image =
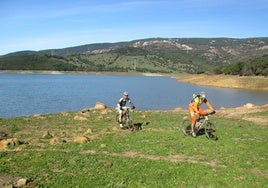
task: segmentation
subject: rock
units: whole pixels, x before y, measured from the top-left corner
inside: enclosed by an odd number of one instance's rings
[[[92,133],[92,129],[90,128],[89,127],[85,134],[91,134]]]
[[[19,179],[16,183],[15,186],[16,187],[22,187],[26,185],[28,180],[24,178]]]
[[[7,141],[7,145],[16,146],[20,145],[20,141],[16,138],[12,138],[5,140]]]
[[[246,108],[250,108],[254,107],[254,105],[250,103],[248,103],[243,106]]]
[[[42,138],[46,138],[46,139],[54,137],[50,134],[50,132],[49,131],[45,131],[43,134]]]
[[[75,137],[74,138],[74,142],[81,144],[84,144],[88,142],[89,140],[87,137],[83,136],[77,136]]]
[[[67,117],[65,116],[69,116],[69,113],[65,112],[62,112],[60,113],[61,115]]]
[[[112,127],[113,132],[114,131],[118,131],[119,129],[120,128],[113,126],[115,127]]]
[[[0,143],[0,151],[3,150],[5,150],[9,145],[12,146],[18,146],[22,143],[16,138],[9,138],[11,139],[1,140]]]
[[[86,109],[82,109],[81,112],[84,113],[90,112],[91,109],[89,108],[84,108]]]
[[[145,114],[140,117],[144,119],[147,118],[147,114],[146,116]]]
[[[108,107],[104,104],[99,102],[98,101],[95,105],[94,109],[101,110],[105,109]]]
[[[104,148],[108,145],[104,144],[101,144],[100,147],[102,148]]]
[[[6,149],[8,145],[6,140],[1,140],[0,143],[0,151],[3,150],[5,150]]]
[[[61,139],[59,138],[53,138],[51,139],[50,140],[50,144],[53,145],[61,143]]]
[[[82,116],[77,115],[72,119],[80,121],[86,121],[88,119],[86,117],[82,117]]]
[[[32,117],[34,117],[38,119],[43,119],[46,118],[41,115],[43,114],[36,114]]]

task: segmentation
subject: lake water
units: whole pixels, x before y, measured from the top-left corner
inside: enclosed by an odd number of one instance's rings
[[[104,103],[109,107],[114,108],[118,100],[124,91],[128,91],[137,109],[142,110],[166,110],[181,107],[186,109],[191,99],[193,93],[198,93],[205,90],[208,99],[216,109],[223,107],[234,107],[241,106],[247,103],[252,103],[256,105],[263,105],[268,103],[268,92],[234,89],[227,89],[199,86],[185,83],[181,83],[172,78],[155,76],[134,76],[112,75],[95,75],[91,74],[87,75],[61,74],[0,74],[0,117],[11,117],[63,112],[70,111],[78,111],[84,108],[89,108],[95,106],[96,102],[100,102]]]

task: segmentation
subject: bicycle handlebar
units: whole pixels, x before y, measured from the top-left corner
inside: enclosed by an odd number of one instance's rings
[[[135,109],[135,106],[131,107],[127,106],[122,106],[124,107],[120,107],[125,110],[128,109]]]
[[[204,114],[204,115],[199,114],[199,118],[197,119],[205,119],[207,116],[212,115],[216,113],[216,111],[212,111],[212,112]]]
[[[206,116],[215,114],[216,113],[215,109],[214,111],[207,113],[204,115],[201,116]]]
[[[216,111],[214,109],[213,111],[208,114],[211,115],[212,115],[216,113]]]
[[[136,108],[134,107],[135,108],[131,107],[125,106],[120,108],[122,109],[120,110],[126,111],[132,109],[132,110]]]

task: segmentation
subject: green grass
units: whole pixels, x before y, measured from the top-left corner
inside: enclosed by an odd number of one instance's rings
[[[219,139],[215,141],[208,140],[204,134],[195,138],[183,136],[179,127],[182,119],[187,113],[176,111],[145,111],[136,111],[131,113],[135,123],[143,123],[143,130],[131,132],[115,129],[115,112],[92,111],[85,114],[74,113],[54,114],[49,114],[37,117],[20,117],[0,120],[1,131],[8,133],[7,137],[18,138],[23,144],[16,146],[11,146],[6,150],[0,151],[0,177],[11,176],[27,178],[35,183],[36,187],[138,187],[244,187],[268,187],[267,138],[267,126],[260,125],[247,121],[214,116],[210,119],[216,123]],[[49,143],[50,139],[42,137],[45,131],[49,131],[54,138],[58,138],[63,142],[53,145]],[[88,137],[90,141],[84,144],[73,143],[73,137],[83,135]],[[76,115],[87,117],[85,121],[73,120]],[[267,117],[267,110],[260,115]],[[93,133],[86,133],[90,127]]]

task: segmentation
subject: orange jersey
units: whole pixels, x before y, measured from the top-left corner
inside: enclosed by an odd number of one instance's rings
[[[199,109],[200,105],[204,103],[205,105],[206,103],[207,108],[211,110],[214,110],[212,106],[206,98],[203,99],[203,100],[199,97],[197,97],[193,99],[189,105],[189,111],[194,111],[192,112],[198,113],[199,111]]]

